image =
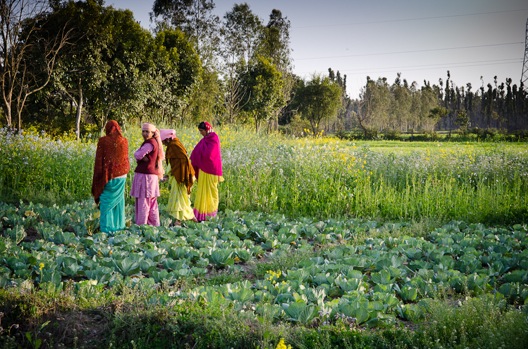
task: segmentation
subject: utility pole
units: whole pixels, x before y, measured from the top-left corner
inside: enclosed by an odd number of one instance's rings
[[[522,84],[523,82],[524,88],[524,89],[528,89],[528,85],[527,87],[528,81],[528,18],[526,24],[525,45],[524,58],[521,79]]]

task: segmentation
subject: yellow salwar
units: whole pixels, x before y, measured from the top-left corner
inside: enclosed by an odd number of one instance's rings
[[[181,221],[194,219],[194,214],[193,210],[191,206],[190,196],[187,192],[187,186],[182,183],[178,183],[174,177],[170,176],[169,182],[171,190],[170,193],[167,208],[168,213],[177,220]]]
[[[194,215],[198,221],[203,221],[207,219],[207,217],[213,217],[217,214],[219,202],[218,183],[223,182],[224,177],[210,174],[200,171],[197,181],[197,187],[194,193],[195,194],[194,203]]]

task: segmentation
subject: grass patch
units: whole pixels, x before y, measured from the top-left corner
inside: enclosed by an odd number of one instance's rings
[[[310,327],[268,321],[264,318],[255,319],[230,307],[225,307],[214,303],[179,301],[161,305],[152,302],[153,297],[162,293],[127,290],[135,301],[124,303],[119,301],[120,295],[114,294],[111,301],[97,307],[78,308],[79,296],[72,289],[60,292],[59,296],[67,300],[58,304],[55,295],[40,290],[21,295],[14,290],[1,292],[0,343],[3,348],[34,347],[39,343],[41,348],[57,347],[86,348],[275,348],[281,339],[294,348],[424,348],[525,348],[528,343],[528,323],[526,314],[488,296],[473,298],[455,303],[451,301],[428,301],[428,312],[425,318],[412,324],[402,323],[395,327],[384,328],[373,331],[358,327],[344,318],[332,324],[320,324]],[[45,310],[39,313],[23,310],[28,304],[43,305]]]

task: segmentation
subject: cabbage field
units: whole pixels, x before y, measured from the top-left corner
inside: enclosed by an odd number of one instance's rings
[[[162,184],[161,227],[132,225],[133,202],[127,197],[127,229],[110,234],[98,231],[98,212],[90,195],[95,143],[53,140],[43,134],[14,134],[4,130],[0,135],[0,343],[3,347],[230,348],[420,348],[524,348],[528,343],[528,201],[528,145],[521,143],[393,142],[346,142],[331,138],[291,139],[276,135],[255,135],[248,130],[218,129],[222,144],[225,182],[220,185],[220,212],[218,217],[202,223],[187,222],[180,227],[169,227],[170,220],[164,210],[169,188]],[[177,133],[189,152],[200,137],[195,130],[181,129]],[[127,131],[131,154],[141,143],[138,130]]]

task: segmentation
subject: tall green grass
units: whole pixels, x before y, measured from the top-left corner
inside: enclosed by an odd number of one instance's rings
[[[85,199],[91,196],[91,184],[92,180],[95,150],[95,144],[68,140],[53,140],[43,134],[18,134],[5,130],[0,130],[0,200],[7,202],[17,202],[21,200],[47,204],[56,204]]]
[[[228,209],[249,211],[278,212],[289,216],[334,217],[352,217],[395,220],[400,219],[417,221],[431,219],[442,221],[457,220],[492,223],[523,222],[528,219],[528,145],[523,143],[460,143],[376,141],[352,142],[331,139],[291,139],[276,135],[257,135],[250,131],[225,127],[217,130],[221,140],[225,181],[220,186],[220,210]],[[50,204],[89,199],[95,149],[94,142],[68,142],[54,141],[43,135],[18,135],[2,132],[0,136],[0,199],[4,201],[25,200]],[[176,129],[179,136],[189,153],[200,138],[197,129]],[[142,142],[139,129],[129,129],[126,134],[129,140],[132,165],[129,184],[135,168],[132,155]],[[161,205],[167,202],[168,188],[162,183]]]
[[[244,135],[235,145],[226,151],[226,181],[222,186],[222,206],[283,213],[296,216],[335,217],[352,217],[420,220],[424,218],[447,220],[457,219],[476,222],[504,222],[527,219],[527,205],[528,147],[524,144],[477,144],[380,142],[372,143],[367,142],[353,143],[329,139],[323,140],[286,140],[272,137],[256,140]]]

